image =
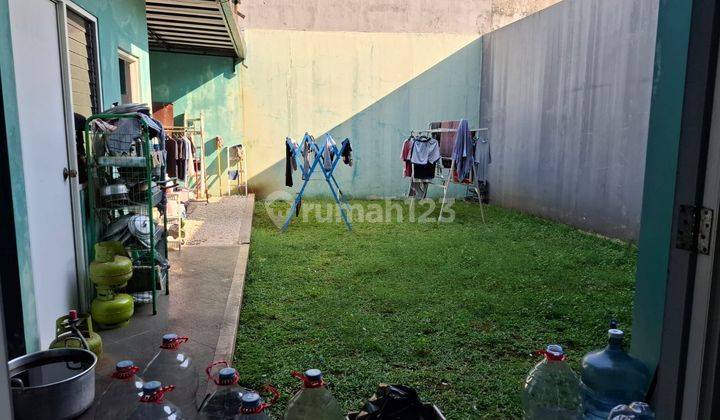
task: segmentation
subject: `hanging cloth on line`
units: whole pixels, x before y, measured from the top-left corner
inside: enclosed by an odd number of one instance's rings
[[[452,158],[455,164],[455,169],[459,180],[464,180],[470,178],[475,161],[474,156],[474,146],[472,137],[468,125],[468,121],[464,119],[461,120],[456,132],[455,143],[453,150]]]
[[[407,138],[403,143],[400,156],[401,161],[403,161],[403,177],[412,177],[412,164],[410,161],[412,149],[413,136]]]

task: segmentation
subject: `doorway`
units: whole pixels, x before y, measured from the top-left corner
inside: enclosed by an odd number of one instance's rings
[[[28,350],[47,347],[55,334],[55,320],[72,308],[84,310],[84,281],[86,265],[82,229],[82,217],[78,171],[81,165],[82,142],[75,116],[97,112],[100,104],[97,52],[96,24],[91,16],[68,2],[45,0],[8,0],[16,89],[23,94],[17,97],[19,129],[22,140],[22,163],[25,188],[30,248],[30,268],[33,280],[33,293],[22,296],[24,302],[34,302],[36,325],[25,325]]]

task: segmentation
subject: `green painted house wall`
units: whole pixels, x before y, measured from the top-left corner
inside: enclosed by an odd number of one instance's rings
[[[14,67],[11,38],[8,0],[0,0],[0,74],[2,86],[3,102],[6,127],[7,149],[0,152],[12,157],[9,161],[10,166],[13,203],[17,252],[18,252],[20,285],[23,300],[22,305],[26,348],[28,352],[39,350],[39,337],[38,333],[35,300],[35,295],[31,262],[30,240],[27,216],[25,185],[23,174],[22,153],[14,74]]]
[[[632,352],[639,357],[653,370],[659,361],[668,274],[676,177],[685,85],[686,61],[689,43],[692,0],[678,1],[660,1],[653,88],[647,148],[637,272],[637,279],[634,305],[632,335]]]
[[[219,195],[220,189],[217,173],[219,163],[223,178],[222,185],[224,195],[226,186],[227,147],[241,143],[243,139],[243,93],[241,65],[235,63],[232,58],[226,57],[154,52],[150,55],[150,69],[152,77],[152,97],[154,102],[173,103],[175,125],[181,126],[184,118],[199,118],[202,111],[204,120],[206,161],[209,193],[214,196]],[[219,135],[222,139],[224,148],[220,155],[216,149],[215,140]],[[196,136],[192,139],[196,141],[200,137]]]
[[[98,31],[100,63],[100,73],[104,108],[111,107],[113,102],[120,101],[119,59],[118,50],[121,49],[139,58],[140,87],[142,102],[151,102],[150,66],[145,8],[145,2],[141,0],[74,0],[76,4],[98,19]]]

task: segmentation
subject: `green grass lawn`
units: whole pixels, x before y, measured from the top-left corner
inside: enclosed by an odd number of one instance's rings
[[[345,410],[358,410],[381,382],[415,387],[425,401],[436,403],[449,419],[480,418],[512,418],[521,417],[520,392],[526,373],[539,359],[533,352],[552,342],[563,345],[576,372],[583,353],[604,344],[608,321],[614,317],[628,331],[631,316],[636,256],[636,247],[584,233],[567,226],[495,207],[485,207],[487,224],[481,222],[478,204],[454,203],[455,221],[451,223],[354,223],[354,230],[348,233],[342,224],[294,219],[287,233],[280,234],[260,201],[256,206],[243,306],[241,312],[235,358],[243,383],[255,387],[270,382],[284,394],[274,412],[281,415],[291,394],[301,385],[289,372],[314,367],[323,370],[333,392]],[[383,202],[357,201],[364,206]]]

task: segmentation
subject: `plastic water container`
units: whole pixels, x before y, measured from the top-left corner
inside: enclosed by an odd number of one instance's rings
[[[328,389],[327,389],[320,370],[316,369],[309,369],[303,374],[294,371],[290,374],[303,382],[303,388],[293,396],[289,403],[284,419],[287,420],[342,420],[346,417],[339,405]]]
[[[167,334],[163,336],[159,352],[153,358],[142,373],[141,376],[147,380],[155,380],[168,385],[173,385],[176,389],[173,393],[173,400],[182,406],[186,407],[191,403],[196,407],[196,394],[198,387],[198,375],[193,362],[192,358],[181,349],[181,345],[187,341],[188,337],[180,337],[176,334]]]
[[[522,396],[524,419],[535,420],[564,420],[577,419],[581,417],[581,405],[580,384],[577,376],[565,361],[566,356],[561,346],[557,345],[549,345],[543,353],[545,358],[534,366],[530,371],[526,379]]]
[[[207,367],[206,372],[208,377],[215,385],[215,389],[205,400],[199,411],[199,419],[219,420],[232,418],[239,413],[242,401],[242,396],[248,391],[237,385],[239,378],[237,371],[233,368],[228,366],[228,362],[215,362]],[[212,375],[212,368],[219,364],[223,364],[227,367],[221,368],[216,376]]]
[[[608,420],[654,420],[655,416],[649,405],[643,402],[634,402],[629,405],[619,405],[612,409],[608,418]]]
[[[106,391],[102,394],[98,400],[95,415],[95,419],[110,419],[125,420],[134,408],[136,402],[140,399],[143,394],[143,381],[136,375],[139,369],[133,362],[129,360],[117,362],[115,370],[111,376],[113,379]]]
[[[624,335],[623,331],[614,328],[608,330],[609,342],[607,347],[587,354],[582,361],[581,381],[584,418],[592,420],[606,420],[614,407],[623,404],[629,404],[634,401],[644,401],[650,378],[650,374],[642,362],[630,356],[623,348],[622,343]]]
[[[264,403],[261,398],[260,395],[253,391],[250,391],[243,394],[241,403],[240,414],[233,419],[238,420],[270,420],[269,408],[271,404]]]
[[[173,390],[174,386],[163,387],[159,381],[150,381],[144,383],[143,390],[143,395],[136,404],[134,409],[127,420],[184,420],[185,418],[179,408],[169,401],[165,399],[165,394]]]

